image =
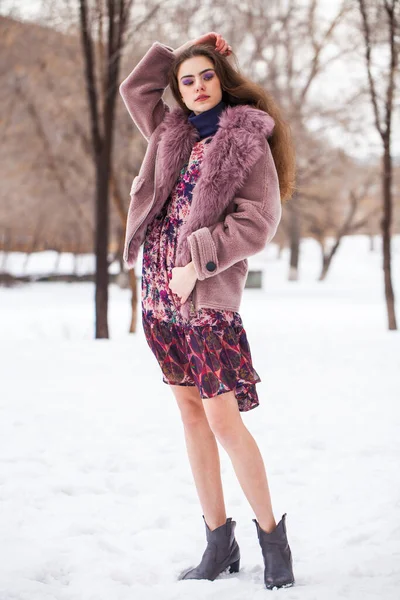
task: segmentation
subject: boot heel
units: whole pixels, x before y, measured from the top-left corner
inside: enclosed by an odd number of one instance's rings
[[[213,530],[210,530],[203,514],[206,531],[207,546],[204,552],[200,563],[196,567],[185,570],[178,578],[179,580],[184,579],[205,579],[213,581],[222,573],[228,571],[232,573],[239,571],[240,555],[239,547],[235,538],[234,532],[236,523],[231,517],[227,518],[225,523]],[[230,563],[230,560],[236,556],[239,558]]]
[[[238,559],[238,560],[231,564],[229,568],[229,572],[231,573],[235,573],[239,572],[240,564],[240,559]]]

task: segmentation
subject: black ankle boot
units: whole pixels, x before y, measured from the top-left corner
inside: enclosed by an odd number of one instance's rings
[[[288,543],[286,532],[286,512],[281,520],[273,531],[268,533],[261,529],[257,520],[253,519],[256,525],[259,542],[261,547],[264,561],[264,580],[266,588],[269,589],[292,586],[295,581],[293,573],[292,558],[290,547]]]
[[[177,580],[190,579],[207,579],[212,581],[221,573],[228,568],[231,573],[239,571],[240,559],[240,552],[238,544],[235,538],[234,533],[236,522],[229,517],[224,524],[212,531],[209,528],[203,515],[206,530],[207,546],[203,554],[201,561],[197,567],[187,569],[180,574]]]

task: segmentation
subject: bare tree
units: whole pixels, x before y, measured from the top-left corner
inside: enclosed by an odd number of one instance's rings
[[[398,57],[400,49],[399,37],[400,19],[400,0],[375,0],[372,6],[368,4],[367,0],[358,0],[362,24],[362,31],[365,48],[365,60],[367,71],[370,96],[374,117],[375,125],[382,142],[383,149],[382,164],[382,184],[383,216],[381,225],[383,240],[383,263],[385,292],[389,330],[397,330],[394,293],[391,274],[391,235],[393,204],[393,193],[392,189],[393,175],[391,144],[393,113],[395,102],[396,80],[398,76]],[[374,73],[372,55],[374,50],[383,47],[387,48],[388,64],[385,69],[380,69],[378,74]]]
[[[344,236],[354,234],[363,228],[366,228],[372,219],[380,213],[379,207],[374,207],[360,214],[364,202],[368,197],[368,190],[370,185],[370,181],[366,181],[363,189],[356,190],[351,188],[348,193],[349,199],[347,211],[340,222],[336,220],[329,222],[325,221],[319,217],[316,211],[302,211],[302,216],[308,223],[308,228],[314,238],[319,242],[321,249],[322,265],[319,280],[321,281],[325,280],[332,261],[338,250]],[[328,248],[326,242],[326,235],[329,230],[333,231],[333,242]],[[317,202],[321,200],[320,198],[315,198]]]
[[[89,0],[80,0],[80,22],[85,71],[86,87],[90,112],[91,138],[96,177],[95,204],[96,208],[95,229],[95,253],[96,257],[95,292],[96,323],[95,328],[96,338],[108,338],[108,280],[109,200],[109,185],[111,169],[116,98],[118,89],[121,52],[124,42],[124,36],[132,5],[132,0],[96,0],[95,6],[89,7]],[[104,52],[104,72],[97,68],[95,45],[96,35]]]
[[[321,155],[325,156],[325,162],[310,161],[308,168],[301,171],[298,183],[301,194],[295,206],[301,211],[303,235],[312,237],[320,244],[322,260],[322,265],[319,280],[323,281],[326,277],[332,261],[337,252],[344,237],[359,232],[368,234],[373,230],[378,231],[378,219],[381,214],[381,209],[377,204],[379,176],[376,161],[368,163],[367,169],[365,163],[355,159],[343,149],[333,149],[326,141],[309,138],[308,143],[308,152],[310,157]]]

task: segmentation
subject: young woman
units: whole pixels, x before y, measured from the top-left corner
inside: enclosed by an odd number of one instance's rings
[[[248,268],[247,258],[263,249],[275,234],[281,217],[281,204],[293,193],[294,154],[289,131],[271,97],[261,87],[245,78],[228,60],[233,51],[220,34],[211,32],[174,50],[156,41],[119,88],[129,113],[149,144],[139,173],[133,182],[127,223],[124,259],[130,269],[134,267],[140,246],[144,242],[142,270],[142,322],[147,341],[161,368],[164,382],[169,385],[177,401],[182,418],[188,455],[205,522],[207,546],[199,565],[180,574],[179,579],[214,579],[227,568],[232,572],[239,571],[240,553],[234,533],[236,522],[226,516],[217,439],[228,453],[241,486],[256,516],[255,523],[265,565],[264,576],[266,588],[290,586],[294,583],[291,552],[286,535],[286,512],[277,525],[274,518],[265,468],[258,446],[239,415],[260,405],[255,384],[261,380],[253,366],[250,349],[239,311]],[[178,106],[171,111],[161,96],[169,84]]]

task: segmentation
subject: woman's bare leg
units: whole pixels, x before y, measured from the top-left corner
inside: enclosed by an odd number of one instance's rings
[[[170,385],[177,401],[181,414],[189,460],[197,491],[207,525],[212,531],[226,522],[226,512],[224,500],[220,468],[220,457],[214,433],[210,429],[198,389],[194,386],[182,386]]]
[[[243,423],[233,391],[203,400],[204,409],[211,429],[218,440],[227,452],[230,458],[239,482],[255,514],[261,528],[268,533],[275,529],[276,525],[273,513],[267,477],[263,460],[259,449],[254,438]]]

